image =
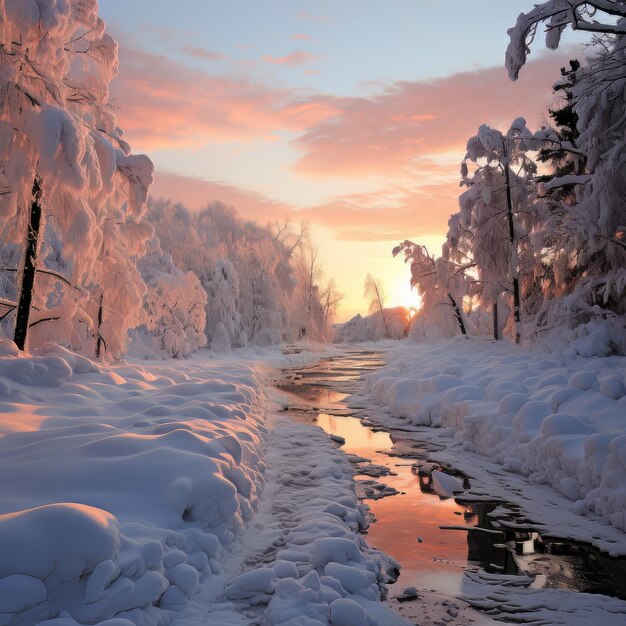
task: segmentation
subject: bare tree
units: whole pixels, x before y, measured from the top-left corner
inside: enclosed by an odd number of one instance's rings
[[[390,337],[388,322],[385,315],[384,306],[385,297],[382,282],[371,275],[367,274],[364,285],[364,293],[365,297],[370,299],[369,309],[371,313],[377,310],[380,311],[381,316],[384,326],[386,338]]]
[[[331,278],[320,292],[320,299],[324,314],[324,320],[326,324],[330,324],[335,316],[339,305],[344,298],[344,294],[338,291],[335,280]]]

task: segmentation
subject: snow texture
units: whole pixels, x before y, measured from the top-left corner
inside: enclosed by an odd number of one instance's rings
[[[174,365],[154,362],[105,367],[50,343],[27,357],[10,342],[0,342],[0,573],[0,624],[72,626],[87,624],[126,626],[199,623],[209,613],[216,624],[247,624],[250,611],[262,613],[269,624],[368,626],[404,623],[380,605],[382,586],[398,565],[366,544],[359,532],[368,518],[354,493],[350,461],[319,428],[293,424],[288,418],[267,430],[267,363],[305,363],[315,358],[309,353],[282,355],[279,350],[249,351],[219,361],[208,354]]]
[[[582,515],[594,514],[618,529],[626,530],[626,357],[587,358],[574,351],[565,356],[520,351],[507,344],[478,339],[459,339],[431,346],[407,344],[389,352],[387,366],[369,376],[369,389],[376,400],[387,407],[393,415],[404,418],[413,424],[450,429],[462,442],[465,450],[485,455],[509,470],[526,476],[534,483],[547,484],[575,503],[575,510]]]

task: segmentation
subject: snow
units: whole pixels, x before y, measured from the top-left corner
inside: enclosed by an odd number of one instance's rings
[[[626,621],[626,605],[623,601],[598,594],[573,593],[562,590],[529,588],[534,578],[521,576],[497,576],[481,572],[476,574],[470,573],[466,577],[462,598],[477,608],[493,612],[503,621],[510,621],[538,626],[549,624],[555,626],[586,626],[591,622],[609,626],[620,626]]]
[[[512,471],[528,477],[533,483],[549,485],[572,502],[579,513],[598,517],[620,530],[626,530],[626,358],[617,356],[587,358],[573,351],[560,355],[521,351],[507,343],[474,338],[458,339],[434,345],[421,345],[405,342],[387,353],[387,366],[369,375],[369,389],[376,401],[389,409],[391,414],[405,419],[414,425],[436,426],[463,444],[464,450],[481,454]]]
[[[309,352],[282,355],[279,350],[248,350],[220,360],[208,352],[183,363],[145,362],[106,367],[51,344],[31,355],[19,354],[9,342],[0,343],[0,387],[3,391],[0,422],[0,555],[0,623],[27,624],[137,626],[198,623],[199,616],[212,612],[220,624],[243,624],[249,611],[260,611],[271,624],[400,624],[404,622],[379,606],[383,584],[398,565],[366,544],[359,531],[367,525],[366,513],[355,495],[350,461],[320,429],[283,418],[268,428],[267,379],[271,364],[301,364],[317,359]]]
[[[53,346],[32,357],[17,356],[8,345],[0,362],[0,378],[4,384],[0,446],[0,471],[4,477],[0,503],[0,589],[16,589],[5,612],[27,625],[56,617],[65,609],[79,622],[97,623],[123,615],[136,624],[158,623],[158,613],[196,593],[200,579],[216,575],[221,571],[218,561],[252,515],[262,486],[265,404],[260,366],[249,363],[189,363],[184,369],[155,365],[148,370],[133,364],[109,369]],[[153,606],[161,599],[161,609]]]
[[[462,493],[464,490],[463,482],[458,478],[437,470],[433,470],[432,475],[433,486],[435,493],[443,497],[451,497],[458,493]]]

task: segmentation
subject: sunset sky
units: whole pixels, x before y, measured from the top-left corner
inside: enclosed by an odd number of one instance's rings
[[[544,52],[538,44],[518,83],[509,82],[503,64],[508,30],[520,12],[532,8],[530,0],[384,0],[221,0],[182,0],[176,3],[151,0],[101,0],[101,13],[120,45],[120,76],[113,82],[112,95],[119,121],[135,152],[147,152],[158,167],[153,193],[198,208],[215,199],[234,205],[243,216],[263,223],[283,217],[310,223],[328,274],[345,294],[340,319],[366,310],[362,285],[368,272],[384,281],[390,305],[412,305],[407,269],[400,260],[391,258],[391,248],[401,240],[410,239],[424,243],[437,253],[446,232],[448,216],[457,209],[459,169],[466,141],[482,122],[505,129],[515,117],[524,116],[532,129],[545,120],[545,107],[553,101],[551,87],[567,59],[580,54],[572,40],[557,53]]]

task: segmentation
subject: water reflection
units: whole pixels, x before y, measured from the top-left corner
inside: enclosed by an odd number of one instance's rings
[[[368,458],[374,464],[387,466],[395,475],[385,476],[384,483],[401,492],[395,496],[367,502],[376,521],[368,530],[368,543],[390,555],[401,563],[401,577],[392,589],[392,594],[408,586],[431,589],[441,593],[452,595],[459,593],[468,556],[468,538],[465,533],[440,530],[439,526],[454,523],[467,524],[473,517],[466,518],[468,507],[457,504],[453,499],[443,499],[432,492],[427,481],[399,459],[384,454],[392,449],[393,441],[388,433],[365,428],[357,418],[334,416],[328,413],[320,413],[317,422],[327,433],[343,437],[347,441],[342,449],[348,453]]]
[[[401,440],[403,450],[408,442],[411,455],[409,463],[394,450],[394,437],[403,435],[365,427],[342,402],[353,393],[363,370],[378,367],[380,363],[376,354],[364,358],[359,356],[340,359],[300,372],[300,377],[281,388],[297,395],[298,401],[306,404],[316,417],[317,424],[329,434],[341,437],[346,443],[341,447],[347,453],[368,459],[371,464],[386,467],[392,473],[379,480],[398,491],[398,495],[366,501],[376,522],[369,527],[367,542],[401,562],[401,577],[390,590],[393,596],[409,585],[453,596],[461,592],[465,569],[478,566],[493,573],[516,574],[521,570],[538,576],[534,585],[594,592],[626,598],[626,560],[610,558],[589,546],[566,541],[541,538],[537,533],[513,531],[496,528],[490,515],[503,502],[458,502],[451,498],[443,498],[434,493],[430,473],[418,469],[441,469],[428,462],[428,450],[414,442]],[[441,525],[504,531],[494,534],[465,530],[441,530]],[[354,471],[365,471],[365,463]]]
[[[378,451],[390,450],[393,445],[391,438],[388,433],[381,431],[375,432],[368,428],[363,427],[358,419],[350,417],[337,416],[322,412],[318,414],[317,424],[328,433],[341,436],[346,440],[346,445],[342,447],[346,452],[371,459],[373,463],[388,463],[389,457],[383,454],[378,454]]]

